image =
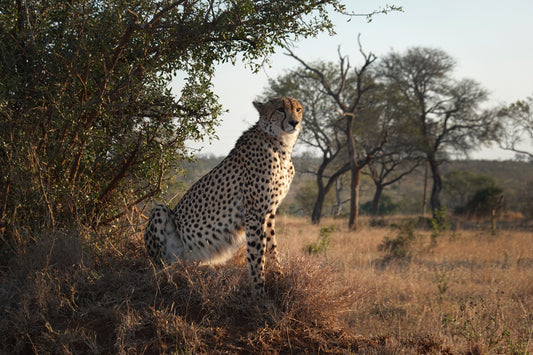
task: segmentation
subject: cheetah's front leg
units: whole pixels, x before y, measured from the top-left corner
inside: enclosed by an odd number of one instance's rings
[[[269,259],[272,264],[273,270],[278,274],[282,274],[277,247],[277,243],[275,229],[275,213],[271,213],[271,214],[267,216],[264,227],[266,238],[266,251],[269,256]]]
[[[265,275],[264,270],[266,245],[264,229],[263,228],[264,222],[259,211],[255,210],[250,210],[246,212],[245,222],[247,249],[247,260],[249,271],[249,276],[252,286],[253,297],[258,301],[265,298]]]

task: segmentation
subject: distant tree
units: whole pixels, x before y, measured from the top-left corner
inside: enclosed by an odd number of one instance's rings
[[[400,212],[400,204],[394,202],[391,197],[387,194],[382,194],[380,208],[377,213],[376,213],[374,200],[369,201],[361,205],[361,210],[364,214],[378,216],[381,215],[389,215]]]
[[[533,219],[533,179],[532,179],[525,182],[523,190],[519,197],[518,207],[521,213],[523,213],[527,218]]]
[[[529,160],[533,160],[533,149],[531,149],[533,142],[533,96],[532,96],[524,100],[517,101],[501,109],[499,113],[500,118],[503,125],[502,136],[500,140],[500,147],[504,149],[516,152],[520,156],[526,156]]]
[[[488,189],[497,186],[497,182],[493,177],[485,175],[473,173],[469,171],[459,170],[452,170],[444,175],[443,184],[443,191],[449,200],[450,208],[459,212],[464,211],[465,207],[478,191]]]
[[[380,150],[376,151],[373,158],[368,161],[366,173],[370,176],[375,186],[372,208],[374,216],[379,214],[382,194],[385,188],[397,182],[414,171],[422,161],[422,156],[413,140],[412,128],[408,122],[412,116],[411,108],[408,103],[393,85],[377,84],[375,89],[366,96],[359,108],[357,124],[365,124],[365,129],[358,129],[358,132],[364,132],[364,136],[359,138],[359,144],[364,147],[365,151],[369,151],[380,145],[379,141],[386,137],[387,142]]]
[[[331,98],[335,104],[336,109],[339,113],[344,127],[342,131],[344,135],[347,151],[347,158],[351,175],[350,188],[350,199],[349,228],[353,230],[357,230],[357,222],[359,207],[359,191],[361,171],[371,158],[375,152],[366,152],[366,155],[361,155],[357,148],[356,143],[355,122],[358,109],[361,102],[368,91],[372,89],[374,85],[370,71],[371,65],[375,62],[376,58],[373,54],[367,54],[363,52],[360,45],[360,52],[364,60],[362,65],[353,69],[352,75],[350,75],[350,65],[347,59],[339,53],[338,71],[333,80],[320,68],[312,66],[289,50],[289,55],[298,61],[303,67],[310,77],[320,83],[325,94]],[[382,148],[377,146],[376,151]]]
[[[306,180],[294,187],[295,187],[295,191],[294,198],[299,207],[304,213],[307,216],[311,214],[316,203],[317,197],[316,181],[309,179],[311,180]],[[323,204],[333,203],[333,197],[331,194],[324,196]]]
[[[301,172],[310,173],[316,176],[317,193],[311,213],[312,223],[319,224],[321,217],[326,195],[335,183],[337,178],[349,170],[349,166],[341,153],[346,146],[340,123],[342,116],[334,109],[335,103],[324,91],[321,82],[301,68],[296,68],[275,79],[270,79],[268,88],[264,92],[263,97],[280,96],[292,96],[298,98],[305,109],[305,117],[304,128],[299,140],[312,149],[311,154],[318,152],[321,160],[318,168]],[[333,80],[337,74],[336,67],[331,63],[318,62],[311,64],[320,70],[329,80]]]
[[[45,0],[41,1],[6,0],[0,4],[0,177],[0,224],[12,228],[24,224],[31,229],[38,226],[55,227],[78,218],[91,225],[113,220],[158,193],[165,170],[190,155],[183,142],[212,134],[221,108],[212,89],[212,76],[218,63],[237,60],[240,55],[251,68],[257,70],[276,47],[333,29],[327,10],[347,13],[345,7],[337,0],[311,1],[290,0],[286,1],[265,0],[261,1],[194,0],[158,1]],[[183,78],[183,87],[177,97],[169,90],[169,83],[176,74]]]
[[[456,80],[451,77],[455,64],[454,60],[446,53],[437,49],[416,47],[408,49],[403,54],[392,52],[381,60],[378,70],[386,82],[396,85],[402,94],[415,111],[410,123],[413,128],[413,139],[417,141],[420,151],[424,153],[432,173],[433,183],[430,200],[430,205],[434,214],[441,209],[440,193],[442,188],[442,178],[440,170],[440,166],[447,152],[452,151],[460,151],[467,152],[483,143],[495,140],[497,125],[493,111],[480,109],[481,104],[486,101],[488,94],[477,82],[468,79]]]
[[[389,151],[371,160],[368,165],[369,174],[375,186],[374,195],[372,202],[372,213],[376,216],[380,214],[382,194],[385,188],[388,186],[396,183],[413,172],[420,164],[421,160],[419,159],[414,159],[399,152]]]
[[[505,208],[505,203],[503,189],[498,186],[491,186],[477,190],[465,205],[455,210],[458,213],[470,216],[483,217],[489,216],[495,212],[495,210],[501,211]]]

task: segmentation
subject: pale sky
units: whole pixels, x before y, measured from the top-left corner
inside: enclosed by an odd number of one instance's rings
[[[451,0],[443,1],[421,0],[383,2],[367,0],[355,1],[345,0],[348,7],[359,12],[367,12],[384,6],[388,3],[403,6],[404,12],[392,12],[386,15],[376,15],[369,24],[364,17],[353,18],[349,23],[343,16],[334,16],[337,35],[333,36],[324,35],[297,43],[294,53],[309,62],[320,60],[336,61],[338,45],[344,55],[348,55],[352,64],[357,65],[361,60],[357,45],[357,35],[361,33],[361,41],[365,51],[374,53],[378,58],[392,51],[402,52],[409,47],[422,46],[442,49],[457,61],[455,77],[474,79],[491,93],[490,104],[507,103],[533,95],[533,0],[484,1],[478,0]],[[268,78],[275,78],[284,72],[297,67],[298,63],[285,55],[281,48],[270,60],[270,65],[254,75],[240,63],[235,66],[228,64],[218,67],[213,83],[215,93],[219,95],[221,105],[229,111],[221,117],[221,124],[216,130],[219,139],[212,142],[191,142],[187,145],[203,154],[226,155],[244,130],[259,118],[251,102],[266,89]],[[478,159],[501,159],[512,158],[515,154],[495,148],[485,150],[471,153],[471,157]]]

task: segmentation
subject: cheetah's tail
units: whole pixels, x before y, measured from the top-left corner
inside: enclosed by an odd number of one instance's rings
[[[168,262],[169,260],[168,250],[169,238],[172,238],[176,232],[176,228],[174,222],[174,213],[168,206],[159,204],[152,209],[148,223],[145,232],[145,246],[149,255],[153,261],[159,264],[163,262]]]

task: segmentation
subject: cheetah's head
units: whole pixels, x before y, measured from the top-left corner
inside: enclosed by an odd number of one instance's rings
[[[288,135],[294,135],[294,139],[296,138],[301,128],[302,115],[303,111],[302,105],[296,99],[289,97],[276,97],[264,103],[254,101],[253,103],[260,115],[260,123],[267,133],[278,137],[282,137]]]

